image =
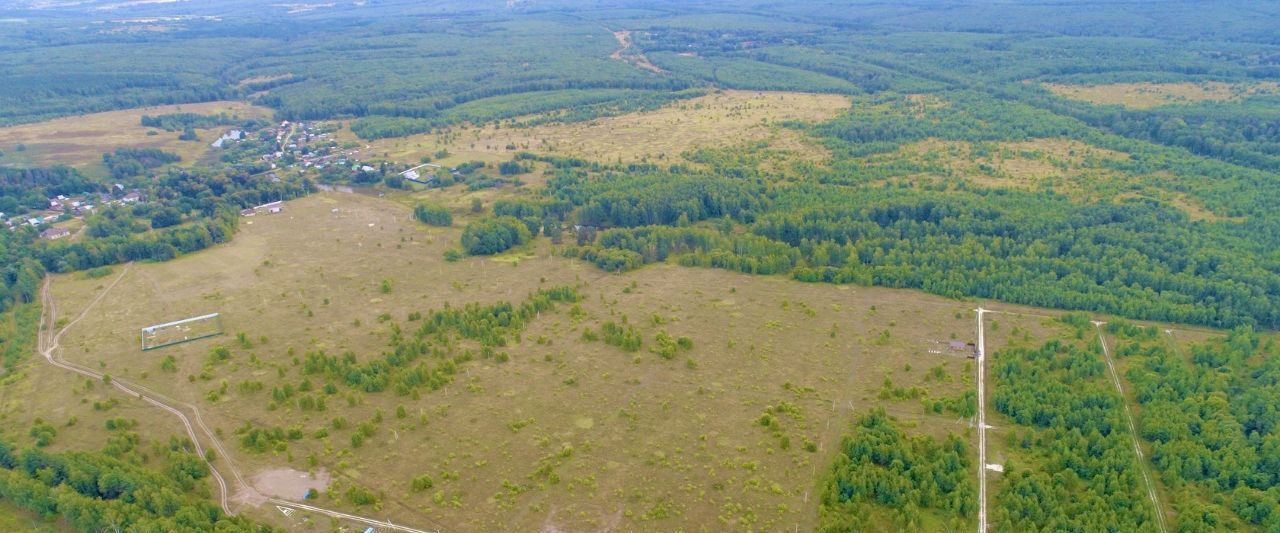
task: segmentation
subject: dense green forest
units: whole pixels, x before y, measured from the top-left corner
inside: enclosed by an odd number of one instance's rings
[[[1225,337],[1192,346],[1188,351],[1178,348],[1175,340],[1155,328],[1135,327],[1122,322],[1112,322],[1106,330],[1120,340],[1115,355],[1128,361],[1127,379],[1134,385],[1137,402],[1142,406],[1138,422],[1140,435],[1151,447],[1151,460],[1162,480],[1178,498],[1182,531],[1211,531],[1243,524],[1269,531],[1280,528],[1280,412],[1280,350],[1273,339],[1265,340],[1249,328],[1237,328]]]
[[[1098,345],[1080,346],[1067,341],[1052,340],[1037,348],[1012,348],[995,353],[992,406],[1015,424],[1006,435],[1014,456],[1005,467],[1003,485],[996,497],[1000,505],[992,511],[993,521],[1006,531],[1042,530],[1046,528],[1139,531],[1155,527],[1154,510],[1145,492],[1122,412],[1123,399],[1105,378],[1105,366]],[[1087,333],[1091,327],[1086,317],[1081,325]]]
[[[228,516],[206,498],[202,480],[209,475],[208,468],[190,449],[190,444],[172,438],[167,447],[156,447],[157,461],[164,463],[163,468],[154,469],[132,463],[120,456],[135,457],[141,454],[119,447],[101,452],[70,452],[59,454],[49,453],[37,448],[17,450],[0,440],[0,499],[47,519],[59,518],[79,531],[271,531],[244,518]]]
[[[728,161],[716,172],[678,168],[631,167],[595,173],[576,168],[557,169],[544,194],[577,205],[577,223],[607,229],[580,253],[608,270],[626,269],[676,256],[681,264],[717,267],[758,274],[786,273],[800,280],[918,288],[952,297],[974,295],[1039,306],[1093,310],[1140,318],[1223,326],[1280,323],[1280,272],[1274,258],[1253,256],[1249,251],[1275,250],[1277,233],[1251,233],[1233,224],[1190,224],[1185,214],[1170,205],[1142,199],[1113,203],[1081,203],[1060,192],[973,188],[959,182],[870,184],[880,180],[877,170],[814,172],[812,179],[793,184]],[[1222,200],[1247,211],[1251,220],[1271,219],[1265,196],[1239,188]],[[1271,188],[1263,175],[1257,175],[1259,186]],[[841,139],[831,138],[835,146],[849,146]],[[1207,199],[1219,191],[1204,191]]]
[[[861,417],[841,442],[840,450],[824,481],[819,507],[820,531],[828,532],[878,530],[890,523],[898,530],[942,529],[958,531],[975,512],[977,504],[972,472],[972,459],[963,440],[949,435],[942,443],[930,437],[906,435],[882,409]]]

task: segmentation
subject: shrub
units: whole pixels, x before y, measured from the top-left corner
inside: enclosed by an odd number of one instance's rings
[[[412,490],[415,492],[422,492],[431,489],[434,484],[432,478],[426,475],[422,475],[414,478],[412,481]]]
[[[349,501],[355,505],[360,506],[376,504],[378,500],[377,496],[373,492],[368,489],[363,487],[354,486],[349,488],[346,494]]]

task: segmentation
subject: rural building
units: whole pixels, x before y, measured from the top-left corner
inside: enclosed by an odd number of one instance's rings
[[[121,200],[125,203],[133,203],[139,201],[141,198],[140,192],[134,191],[123,196]]]
[[[251,217],[256,215],[256,211],[251,208],[247,209],[242,209],[239,214],[243,217]]]
[[[948,346],[949,350],[959,352],[967,352],[967,356],[971,358],[976,357],[977,349],[975,344],[970,342],[968,343],[961,341],[953,341],[955,340],[949,342]]]
[[[49,228],[40,234],[41,237],[48,240],[57,240],[69,236],[71,232],[65,228]]]
[[[276,201],[254,207],[254,210],[258,212],[264,212],[268,214],[276,214],[284,211],[284,206],[283,201]]]

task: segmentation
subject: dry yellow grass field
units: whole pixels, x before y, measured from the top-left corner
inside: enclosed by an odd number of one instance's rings
[[[1092,146],[1075,140],[1059,138],[1047,138],[1016,142],[967,142],[930,139],[905,145],[895,152],[870,156],[867,161],[872,167],[907,165],[921,170],[893,180],[941,180],[959,178],[983,187],[1029,190],[1041,190],[1049,188],[1085,202],[1117,202],[1135,198],[1149,198],[1163,202],[1182,211],[1193,221],[1243,220],[1230,218],[1214,213],[1183,192],[1152,185],[1166,181],[1169,176],[1154,173],[1146,176],[1135,176],[1109,168],[1106,162],[1127,160],[1128,154]]]
[[[569,156],[608,162],[685,162],[679,155],[690,149],[726,147],[761,141],[767,142],[773,149],[788,151],[799,159],[816,160],[826,159],[826,150],[796,131],[776,126],[776,122],[792,120],[814,122],[832,118],[852,104],[848,97],[838,95],[778,92],[720,91],[702,97],[675,103],[656,110],[602,118],[580,123],[552,124],[524,128],[468,127],[453,128],[446,133],[435,133],[367,142],[359,141],[346,129],[341,134],[343,139],[371,146],[371,152],[398,161],[414,161],[443,149],[453,154],[444,163],[451,164],[469,160],[499,161],[508,159],[518,151]]]
[[[0,128],[0,149],[4,154],[0,159],[0,164],[15,166],[43,166],[62,164],[86,170],[100,169],[102,154],[118,148],[157,148],[179,154],[183,159],[182,164],[190,164],[206,153],[221,129],[197,130],[200,139],[196,141],[179,141],[177,132],[171,132],[140,126],[141,116],[183,112],[202,114],[226,113],[247,119],[271,117],[271,110],[241,102],[221,101],[214,102],[150,107],[66,117],[38,123]],[[25,145],[25,151],[15,149],[20,144]],[[157,135],[147,135],[151,131],[157,131]]]
[[[875,159],[878,164],[895,161],[917,161],[986,187],[1011,188],[1035,190],[1049,183],[1061,188],[1077,189],[1082,193],[1093,188],[1093,181],[1114,181],[1120,173],[1101,170],[1102,161],[1128,158],[1126,154],[1094,147],[1069,139],[1037,139],[1032,141],[979,143],[930,139],[905,145],[898,152]]]
[[[283,467],[330,472],[335,482],[321,504],[392,517],[398,522],[455,530],[532,529],[809,529],[815,521],[813,497],[841,432],[854,414],[883,405],[915,431],[938,435],[967,432],[967,424],[953,415],[927,415],[918,400],[880,399],[887,378],[896,387],[924,386],[935,397],[956,397],[969,386],[968,359],[941,346],[949,340],[973,338],[972,305],[911,292],[803,284],[784,279],[657,265],[626,275],[608,275],[583,262],[556,257],[544,241],[507,257],[445,263],[440,254],[457,241],[458,230],[420,227],[401,204],[358,195],[323,195],[292,202],[284,215],[256,217],[231,244],[164,264],[135,265],[102,303],[63,339],[66,357],[197,404],[227,441],[247,475]],[[488,360],[468,362],[456,382],[417,400],[390,392],[363,394],[341,386],[323,413],[267,408],[272,386],[303,381],[293,360],[309,350],[354,351],[362,361],[376,356],[388,342],[383,313],[404,326],[407,313],[472,302],[519,301],[538,287],[580,285],[586,317],[573,319],[563,307],[534,321],[502,365]],[[626,315],[650,343],[658,330],[693,339],[694,349],[670,362],[644,350],[632,354],[581,338],[581,330]],[[222,312],[229,336],[144,353],[138,349],[138,327],[213,311]],[[289,444],[288,453],[251,454],[235,445],[234,429],[247,422],[266,427],[301,425],[308,436]],[[316,440],[311,434],[340,415],[355,425],[380,413],[385,417],[371,443],[352,449],[347,428]],[[81,307],[104,282],[63,276],[53,286],[60,307]],[[783,401],[797,405],[798,415],[782,415],[788,448],[755,421]],[[354,484],[383,493],[381,510],[352,508],[341,494]],[[217,343],[232,347],[232,361],[215,366],[208,381],[198,377]],[[533,472],[543,463],[554,462],[560,483],[540,482]],[[421,474],[434,477],[435,489],[415,494],[409,480]],[[173,432],[159,411],[131,415]],[[241,394],[237,384],[262,380],[267,390]],[[231,391],[215,402],[206,396],[225,380]],[[161,359],[171,354],[177,361],[177,372],[160,370]],[[255,346],[243,350],[232,336],[243,331]],[[66,402],[53,395],[23,403],[37,412],[36,402]],[[378,290],[383,279],[394,287],[389,294]],[[934,366],[943,378],[928,377]]]
[[[1164,105],[1193,103],[1203,101],[1230,101],[1258,95],[1271,95],[1280,94],[1280,83],[1266,82],[1239,84],[1219,82],[1179,83],[1123,83],[1092,85],[1072,85],[1045,83],[1044,87],[1055,93],[1070,99],[1105,105],[1120,105],[1135,109],[1147,109]]]

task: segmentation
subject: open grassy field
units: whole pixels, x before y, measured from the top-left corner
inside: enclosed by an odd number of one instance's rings
[[[144,127],[140,123],[141,116],[174,113],[188,113],[209,114],[226,113],[245,118],[268,118],[272,115],[269,109],[254,106],[241,102],[221,101],[203,103],[149,107],[61,118],[38,123],[0,128],[0,165],[17,166],[43,166],[63,164],[92,172],[103,171],[101,155],[117,148],[157,148],[179,154],[183,159],[183,164],[194,162],[210,149],[210,143],[222,132],[217,130],[197,130],[200,139],[196,141],[178,141],[179,133]],[[19,150],[18,145],[23,145],[25,149]]]
[[[1205,101],[1232,101],[1252,96],[1280,94],[1280,84],[1273,82],[1264,82],[1243,84],[1218,82],[1178,83],[1123,83],[1092,85],[1073,85],[1045,83],[1044,87],[1063,97],[1103,105],[1118,105],[1135,109],[1148,109],[1165,105],[1184,104]]]
[[[1105,149],[1070,139],[1045,138],[1014,142],[968,142],[931,139],[907,144],[894,152],[868,156],[868,166],[892,169],[911,168],[916,170],[888,179],[913,182],[962,179],[981,187],[1035,191],[1051,189],[1082,202],[1116,202],[1132,198],[1147,198],[1161,201],[1182,211],[1193,221],[1237,220],[1210,211],[1184,192],[1159,186],[1168,177],[1157,174],[1135,175],[1116,170],[1108,163],[1127,160],[1128,154]]]
[[[775,126],[776,122],[792,120],[815,122],[831,118],[849,107],[851,101],[846,96],[802,93],[739,91],[727,90],[672,104],[656,110],[603,118],[581,123],[551,124],[520,128],[502,127],[456,127],[444,132],[366,142],[373,153],[406,163],[445,149],[453,155],[443,161],[448,165],[470,160],[505,161],[518,151],[570,156],[609,162],[683,162],[682,153],[690,149],[726,147],[761,141],[767,142],[773,149],[787,151],[801,159],[820,160],[825,158],[825,150],[795,131]],[[349,130],[342,130],[344,140],[357,141]]]
[[[456,245],[472,193],[445,190],[426,194],[455,208],[455,228],[429,228],[411,220],[411,196],[384,198],[351,194],[322,194],[291,202],[283,214],[248,219],[233,243],[169,262],[119,267],[109,278],[59,277],[53,287],[61,318],[74,317],[119,274],[121,282],[62,339],[65,357],[198,406],[251,484],[262,493],[300,500],[308,487],[320,490],[319,505],[443,530],[811,529],[816,521],[814,496],[842,433],[855,416],[882,406],[911,433],[977,439],[971,420],[952,411],[929,411],[927,402],[959,398],[974,387],[971,350],[948,345],[975,341],[974,302],[958,302],[911,291],[798,283],[790,280],[660,264],[618,276],[558,255],[544,238],[500,257],[443,261],[443,250]],[[388,349],[393,324],[412,331],[411,313],[475,303],[520,302],[533,290],[574,285],[585,299],[541,313],[503,351],[508,359],[482,357],[461,364],[453,382],[436,391],[367,393],[321,375],[304,375],[299,362],[310,350],[374,360]],[[98,420],[104,415],[138,419],[140,433],[160,441],[183,430],[169,415],[126,397],[101,410],[113,393],[32,361],[1,386],[6,437],[23,443],[37,416],[60,428],[51,449],[93,447],[109,435]],[[1000,305],[1023,315],[988,314],[988,354],[1011,345],[1036,345],[1064,333],[1047,311]],[[221,312],[228,335],[148,352],[139,350],[138,327],[209,313]],[[635,353],[584,338],[584,331],[623,320],[641,333],[645,347]],[[264,452],[241,445],[241,428],[296,430],[296,434]],[[280,516],[271,506],[241,508],[282,526],[323,529],[327,521]],[[692,347],[669,360],[649,351],[659,333],[690,339]],[[1011,459],[1001,424],[991,420],[989,463]],[[322,410],[274,397],[284,386],[325,399]],[[1189,343],[1214,333],[1178,329],[1176,339]],[[759,425],[764,413],[779,421],[777,433]],[[430,487],[414,489],[414,479],[431,479]],[[1001,476],[992,474],[991,494],[997,494]],[[214,347],[226,347],[226,357],[214,357]],[[357,504],[362,489],[374,501]]]
[[[459,230],[420,227],[401,204],[356,195],[321,195],[290,203],[285,214],[255,218],[230,245],[163,264],[138,265],[63,339],[66,357],[197,404],[228,443],[248,475],[285,468],[331,474],[333,481],[320,503],[359,511],[346,497],[350,486],[368,487],[381,501],[362,510],[401,522],[453,530],[646,528],[809,529],[814,520],[812,495],[843,429],[854,414],[882,405],[918,433],[967,433],[968,422],[952,414],[926,414],[919,397],[958,397],[970,384],[968,358],[944,346],[950,339],[973,340],[972,305],[911,292],[802,284],[788,280],[660,265],[626,275],[607,275],[581,262],[555,257],[545,241],[504,257],[445,263],[440,254],[457,241]],[[273,387],[324,386],[324,378],[302,375],[294,361],[310,350],[353,351],[360,360],[371,359],[387,346],[389,321],[409,328],[408,313],[473,302],[522,301],[528,292],[556,285],[576,285],[585,297],[576,313],[562,307],[542,315],[507,350],[511,361],[479,360],[464,364],[455,382],[419,397],[356,391],[339,382],[324,411],[301,411],[287,403],[269,409]],[[143,353],[137,344],[139,326],[216,311],[222,313],[229,336]],[[631,353],[583,338],[582,331],[625,316],[650,346],[659,331],[692,339],[693,348],[668,361],[644,349]],[[301,427],[304,435],[279,452],[253,453],[237,445],[234,430],[247,423],[263,427]],[[59,305],[73,310],[103,282],[65,276],[54,284]],[[756,423],[763,414],[790,405],[780,418],[787,444]],[[368,421],[376,427],[368,443],[352,447],[353,427]],[[209,365],[211,347],[227,345],[230,360]],[[415,493],[412,478],[430,475],[434,488]],[[340,430],[331,423],[340,416],[351,424]],[[172,372],[161,368],[167,356],[175,358]],[[29,402],[61,401],[52,395]],[[262,382],[260,391],[241,383]]]

